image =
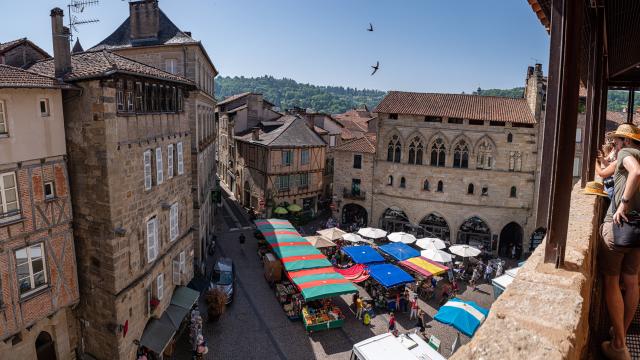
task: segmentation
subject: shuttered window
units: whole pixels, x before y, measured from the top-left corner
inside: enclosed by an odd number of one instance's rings
[[[158,238],[157,219],[154,217],[147,222],[147,248],[148,262],[152,262],[156,259],[158,252]]]
[[[152,173],[151,160],[151,152],[152,151],[148,150],[144,152],[144,184],[145,190],[150,190],[152,186],[152,176],[151,171]]]
[[[157,278],[156,280],[157,292],[157,296],[158,300],[162,300],[164,291],[164,274],[162,273],[160,273]]]
[[[156,164],[157,180],[157,184],[159,185],[163,183],[164,179],[163,164],[162,154],[162,150],[159,146],[157,149],[156,147]]]
[[[183,144],[184,143],[180,142],[178,144],[177,142],[177,147],[178,167],[178,175],[183,175],[184,171],[184,167],[183,150]]]
[[[169,143],[167,151],[168,156],[167,161],[167,178],[172,178],[174,174],[174,145]]]
[[[7,120],[6,115],[5,106],[3,101],[0,101],[0,134],[7,134],[8,132]]]
[[[170,212],[170,241],[171,241],[175,240],[178,236],[179,233],[178,228],[178,203],[174,203],[176,204],[171,205]]]
[[[7,222],[20,218],[20,204],[15,172],[11,172],[0,174],[0,222]]]
[[[175,286],[180,285],[180,278],[181,280],[180,271],[180,263],[178,259],[174,259],[172,263],[172,267],[173,283]]]

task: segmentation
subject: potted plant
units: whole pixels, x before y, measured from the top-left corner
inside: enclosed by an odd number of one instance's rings
[[[227,297],[225,293],[219,289],[215,288],[207,291],[205,299],[207,303],[208,317],[208,321],[215,321],[223,314],[225,310]]]
[[[152,297],[150,300],[149,305],[152,312],[156,310],[156,307],[157,309],[160,303],[160,300],[155,297]]]

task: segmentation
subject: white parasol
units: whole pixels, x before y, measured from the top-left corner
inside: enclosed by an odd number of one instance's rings
[[[449,246],[449,251],[452,253],[462,257],[474,257],[480,254],[481,252],[482,251],[472,246],[466,245],[455,245],[450,247]]]
[[[424,249],[435,249],[440,250],[446,248],[446,244],[441,239],[437,238],[422,238],[417,240],[416,245],[421,248]]]
[[[416,239],[414,235],[403,232],[396,232],[389,234],[387,237],[390,241],[395,242],[400,242],[405,244],[409,244],[413,243],[417,240]]]
[[[359,242],[363,242],[363,239],[359,235],[351,233],[348,233],[342,236],[342,238],[343,240],[355,243]]]
[[[345,236],[346,232],[338,228],[335,227],[318,231],[316,232],[325,238],[330,240],[333,241],[340,239],[344,234]]]
[[[387,234],[387,232],[383,230],[375,228],[367,227],[366,228],[362,228],[358,230],[358,234],[365,237],[373,239],[377,239],[385,237]]]
[[[444,251],[435,249],[428,249],[426,250],[422,250],[421,252],[421,256],[426,258],[430,260],[442,263],[447,263],[452,261],[452,256],[448,253]]]

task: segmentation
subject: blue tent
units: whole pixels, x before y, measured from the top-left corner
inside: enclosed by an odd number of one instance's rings
[[[386,245],[380,246],[379,249],[390,256],[399,261],[403,261],[411,258],[420,256],[420,252],[407,245],[403,243],[391,243]]]
[[[350,257],[351,257],[354,262],[358,264],[368,264],[378,262],[385,262],[384,258],[376,251],[372,247],[368,246],[348,246],[350,247],[345,247],[341,250]]]
[[[388,288],[415,281],[413,277],[398,267],[394,265],[390,264],[376,264],[368,266],[369,275],[386,288]]]
[[[484,320],[490,311],[483,308],[471,301],[466,302],[456,298],[453,298],[441,307],[438,312],[434,317],[434,319],[442,323],[450,325],[457,329],[471,338],[477,329]]]

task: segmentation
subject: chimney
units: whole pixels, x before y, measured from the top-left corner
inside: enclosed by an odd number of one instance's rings
[[[538,63],[536,63],[534,67],[534,74],[537,76],[542,77],[543,73],[542,72],[542,64]]]
[[[71,57],[69,37],[70,33],[69,28],[63,26],[63,20],[64,14],[62,9],[55,7],[57,8],[52,9],[50,14],[51,18],[52,26],[53,50],[54,54],[55,74],[55,78],[61,78],[67,73],[71,71]]]
[[[131,31],[130,36],[133,45],[141,41],[157,40],[159,29],[159,13],[158,0],[141,0],[139,1],[134,1],[129,3],[130,11],[130,27]]]
[[[529,66],[527,72],[526,80],[527,79],[528,79],[532,76],[534,72],[534,68],[533,66]]]
[[[260,129],[259,127],[255,127],[253,128],[252,129],[252,140],[254,141],[258,141],[260,140],[260,136],[259,131],[260,133]]]

